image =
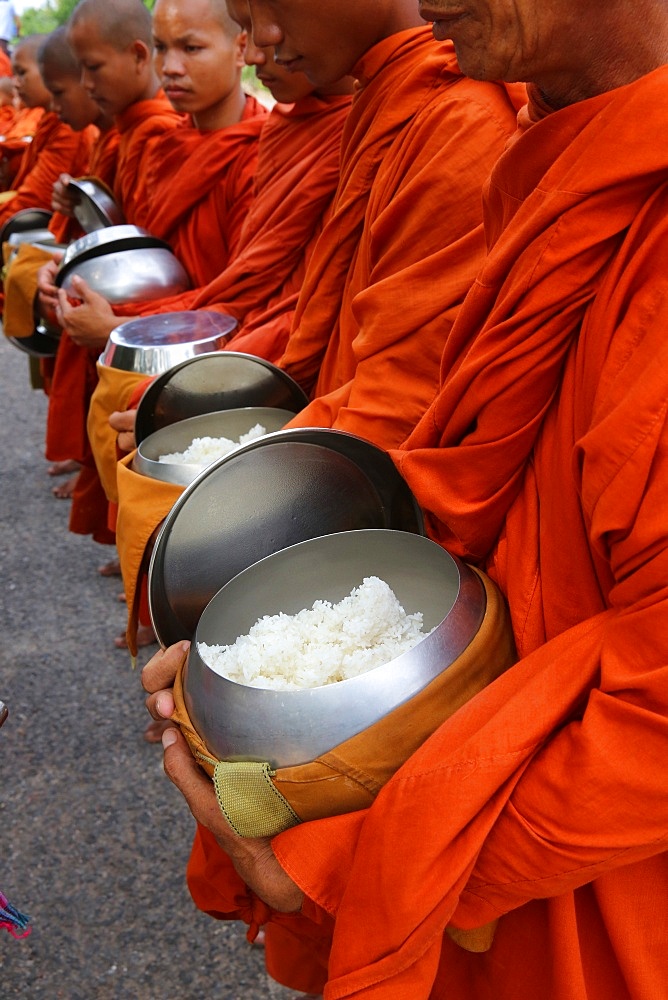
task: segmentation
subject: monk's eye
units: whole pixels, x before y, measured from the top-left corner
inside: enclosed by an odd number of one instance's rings
[[[185,53],[192,54],[203,50],[203,46],[199,46],[190,44],[185,46]]]

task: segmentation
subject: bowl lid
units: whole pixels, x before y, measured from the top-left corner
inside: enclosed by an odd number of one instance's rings
[[[107,227],[121,225],[125,223],[124,215],[111,190],[99,178],[87,177],[72,178],[68,184],[68,192],[72,198],[77,200],[73,210],[73,214],[86,234]]]
[[[148,583],[150,615],[158,638],[163,646],[192,637],[201,614],[213,595],[238,573],[269,554],[306,539],[354,529],[387,527],[424,535],[423,519],[416,501],[388,454],[370,443],[346,432],[320,428],[294,428],[274,432],[239,448],[205,469],[177,500],[161,526],[151,557]]]
[[[72,242],[65,252],[55,279],[55,284],[60,287],[74,266],[84,261],[110,253],[125,250],[155,247],[172,250],[166,242],[152,235],[145,229],[133,225],[125,224],[111,226],[93,231]]]
[[[31,230],[46,230],[53,215],[52,211],[38,208],[23,208],[7,219],[0,229],[0,246],[7,241],[12,234],[24,232]]]
[[[118,349],[130,349],[135,353],[148,352],[161,347],[167,348],[187,344],[211,343],[212,349],[220,338],[228,334],[236,327],[237,323],[235,319],[224,314],[196,310],[158,314],[139,318],[121,324],[113,329],[109,337],[105,348],[99,359],[100,364],[115,368],[114,356]]]
[[[157,377],[146,389],[137,408],[135,427],[135,438],[138,444],[157,430],[184,419],[212,412],[248,406],[263,406],[283,408],[297,413],[307,405],[308,398],[301,388],[288,374],[264,359],[240,352],[216,351],[185,360]]]

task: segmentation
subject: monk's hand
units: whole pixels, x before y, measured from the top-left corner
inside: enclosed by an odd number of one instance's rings
[[[69,190],[69,183],[72,178],[68,173],[62,173],[53,185],[51,206],[54,211],[57,211],[69,217],[74,217],[74,208],[77,203],[77,199],[73,197]]]
[[[238,874],[254,893],[268,905],[279,912],[294,912],[300,910],[304,894],[282,869],[274,855],[269,838],[240,838],[230,827],[218,806],[212,782],[197,764],[184,738],[176,728],[169,727],[163,734],[164,764],[166,774],[183,795],[195,819],[212,833],[223,851],[228,854]],[[189,647],[189,643],[177,643],[166,650],[156,653],[142,670],[142,684],[149,695],[146,704],[151,716],[157,721],[171,718],[174,711],[172,688],[177,671],[184,661]]]
[[[49,262],[40,267],[37,273],[37,298],[38,308],[41,316],[50,321],[55,322],[58,304],[58,288],[55,283],[55,279],[63,253],[57,252]]]
[[[80,346],[101,351],[105,346],[111,332],[119,323],[108,301],[98,293],[92,290],[82,278],[73,275],[69,291],[58,289],[58,305],[56,314],[59,325],[66,329],[72,340]]]
[[[176,728],[169,728],[162,734],[165,773],[182,793],[195,819],[212,833],[221,848],[230,858],[237,873],[251,890],[274,910],[287,913],[300,910],[304,897],[301,891],[280,866],[273,852],[270,838],[243,838],[238,836],[228,824],[219,807],[212,782],[195,761],[184,737]]]
[[[136,447],[136,443],[134,429],[135,429],[136,409],[122,411],[115,411],[109,416],[108,421],[111,427],[118,433],[117,442],[120,450],[126,453],[133,451]]]

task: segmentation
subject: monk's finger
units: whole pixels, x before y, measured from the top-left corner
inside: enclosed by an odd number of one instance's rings
[[[136,448],[136,440],[134,436],[134,432],[120,432],[117,438],[117,443],[119,450],[127,454]]]
[[[217,802],[212,781],[206,776],[195,760],[182,734],[175,728],[170,727],[163,733],[162,740],[164,755],[163,763],[166,774],[183,795],[195,819],[210,830],[218,837],[235,839],[235,836],[223,816]]]
[[[141,681],[145,691],[150,695],[172,687],[178,670],[184,662],[191,644],[185,640],[172,645],[164,650],[159,650],[147,663],[142,670]]]
[[[175,707],[174,699],[172,689],[164,689],[147,697],[145,703],[147,710],[153,719],[157,722],[163,722],[170,719],[174,713]]]
[[[134,431],[137,409],[131,409],[123,411],[115,411],[111,413],[108,419],[110,426],[118,432],[129,431]]]

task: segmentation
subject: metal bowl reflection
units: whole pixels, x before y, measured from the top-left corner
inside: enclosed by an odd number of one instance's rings
[[[185,291],[191,286],[187,273],[166,243],[134,225],[120,225],[96,230],[73,242],[66,250],[55,279],[55,284],[76,297],[71,279],[76,276],[85,280],[90,287],[114,305],[124,305],[150,301]]]
[[[235,319],[224,314],[198,310],[159,314],[129,321],[118,326],[111,333],[105,349],[100,357],[100,363],[109,367],[150,375],[162,374],[183,361],[214,350],[220,339],[234,330],[237,324]]]
[[[330,535],[305,541],[266,557],[232,579],[210,601],[200,619],[184,676],[184,700],[193,726],[219,760],[266,760],[274,767],[286,767],[308,762],[363,730],[418,693],[461,654],[477,633],[485,613],[486,597],[479,577],[468,567],[424,536],[398,531],[369,530]],[[423,612],[424,629],[434,630],[407,653],[362,675],[330,685],[296,691],[276,691],[243,686],[221,676],[203,662],[196,643],[231,644],[263,615],[292,614],[311,606],[317,598],[337,603],[371,574],[388,583],[407,613]]]
[[[309,538],[356,529],[396,529],[423,534],[423,520],[417,502],[389,456],[379,448],[351,434],[324,428],[289,428],[269,434],[241,447],[208,467],[179,497],[164,521],[151,555],[148,586],[151,618],[159,641],[166,646],[181,639],[192,638],[205,605],[222,586],[250,565],[272,553]]]
[[[160,461],[161,456],[185,451],[196,437],[226,438],[235,442],[259,423],[269,433],[280,430],[294,415],[291,411],[267,407],[246,407],[211,413],[189,418],[156,431],[140,443],[132,462],[133,470],[149,477],[184,486],[190,485],[211,461],[200,465]]]

